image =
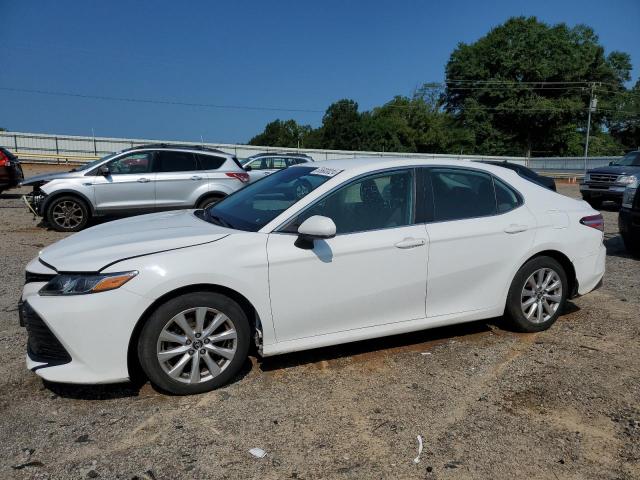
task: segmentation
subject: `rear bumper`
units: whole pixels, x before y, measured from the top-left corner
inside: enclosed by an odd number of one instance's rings
[[[577,295],[584,295],[592,291],[601,286],[605,270],[606,254],[606,250],[605,246],[601,244],[596,252],[584,257],[574,260],[573,262],[576,274],[576,279],[578,284]]]

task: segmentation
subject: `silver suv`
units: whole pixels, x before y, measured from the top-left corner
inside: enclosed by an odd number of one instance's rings
[[[313,162],[313,158],[305,154],[297,153],[272,153],[265,153],[257,154],[240,161],[242,165],[249,173],[250,181],[253,182],[279,170],[286,168],[290,166],[302,163]]]
[[[33,192],[24,198],[33,213],[43,217],[53,230],[71,232],[83,229],[91,217],[109,215],[125,215],[184,208],[205,208],[245,186],[251,180],[234,155],[217,150],[199,146],[158,144],[136,147],[112,154],[67,172],[47,174],[29,178],[22,182],[22,186],[33,186]]]

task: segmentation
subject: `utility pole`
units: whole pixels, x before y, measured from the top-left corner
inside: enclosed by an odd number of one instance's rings
[[[594,95],[595,82],[592,82],[591,85],[589,105],[588,112],[588,118],[587,125],[585,146],[584,153],[584,171],[586,174],[587,168],[588,151],[589,145],[589,141],[591,118],[591,113],[596,111],[597,103],[597,99]]]

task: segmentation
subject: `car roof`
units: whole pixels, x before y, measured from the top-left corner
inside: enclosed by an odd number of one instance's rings
[[[199,151],[205,153],[214,153],[223,155],[228,156],[233,156],[233,154],[228,153],[221,150],[200,145],[174,144],[159,143],[157,144],[151,144],[141,145],[122,150],[122,152],[126,152],[138,150],[153,149],[181,150],[194,150]]]
[[[264,157],[283,157],[304,158],[311,159],[312,157],[308,155],[303,153],[287,152],[265,152],[263,153],[258,153],[247,158],[250,159],[254,159]]]
[[[394,156],[392,157],[358,157],[350,159],[342,159],[314,162],[313,168],[325,168],[346,171],[354,175],[370,171],[398,167],[427,166],[464,167],[487,171],[493,173],[514,172],[509,169],[505,169],[501,166],[461,159],[440,158],[436,157],[430,158],[420,158],[412,157]],[[297,164],[288,168],[310,168],[309,164]]]

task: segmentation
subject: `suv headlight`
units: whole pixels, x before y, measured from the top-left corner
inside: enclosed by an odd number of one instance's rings
[[[119,288],[137,275],[138,271],[125,272],[102,274],[59,274],[49,281],[39,292],[40,295],[47,296],[70,295],[77,295],[102,292]]]
[[[623,175],[619,177],[618,177],[616,181],[616,183],[624,185],[628,185],[632,184],[637,181],[637,177],[634,175]]]
[[[623,195],[622,206],[624,207],[631,208],[636,194],[637,194],[637,190],[640,183],[640,179],[635,176],[628,176],[634,179],[633,181],[627,185]]]

